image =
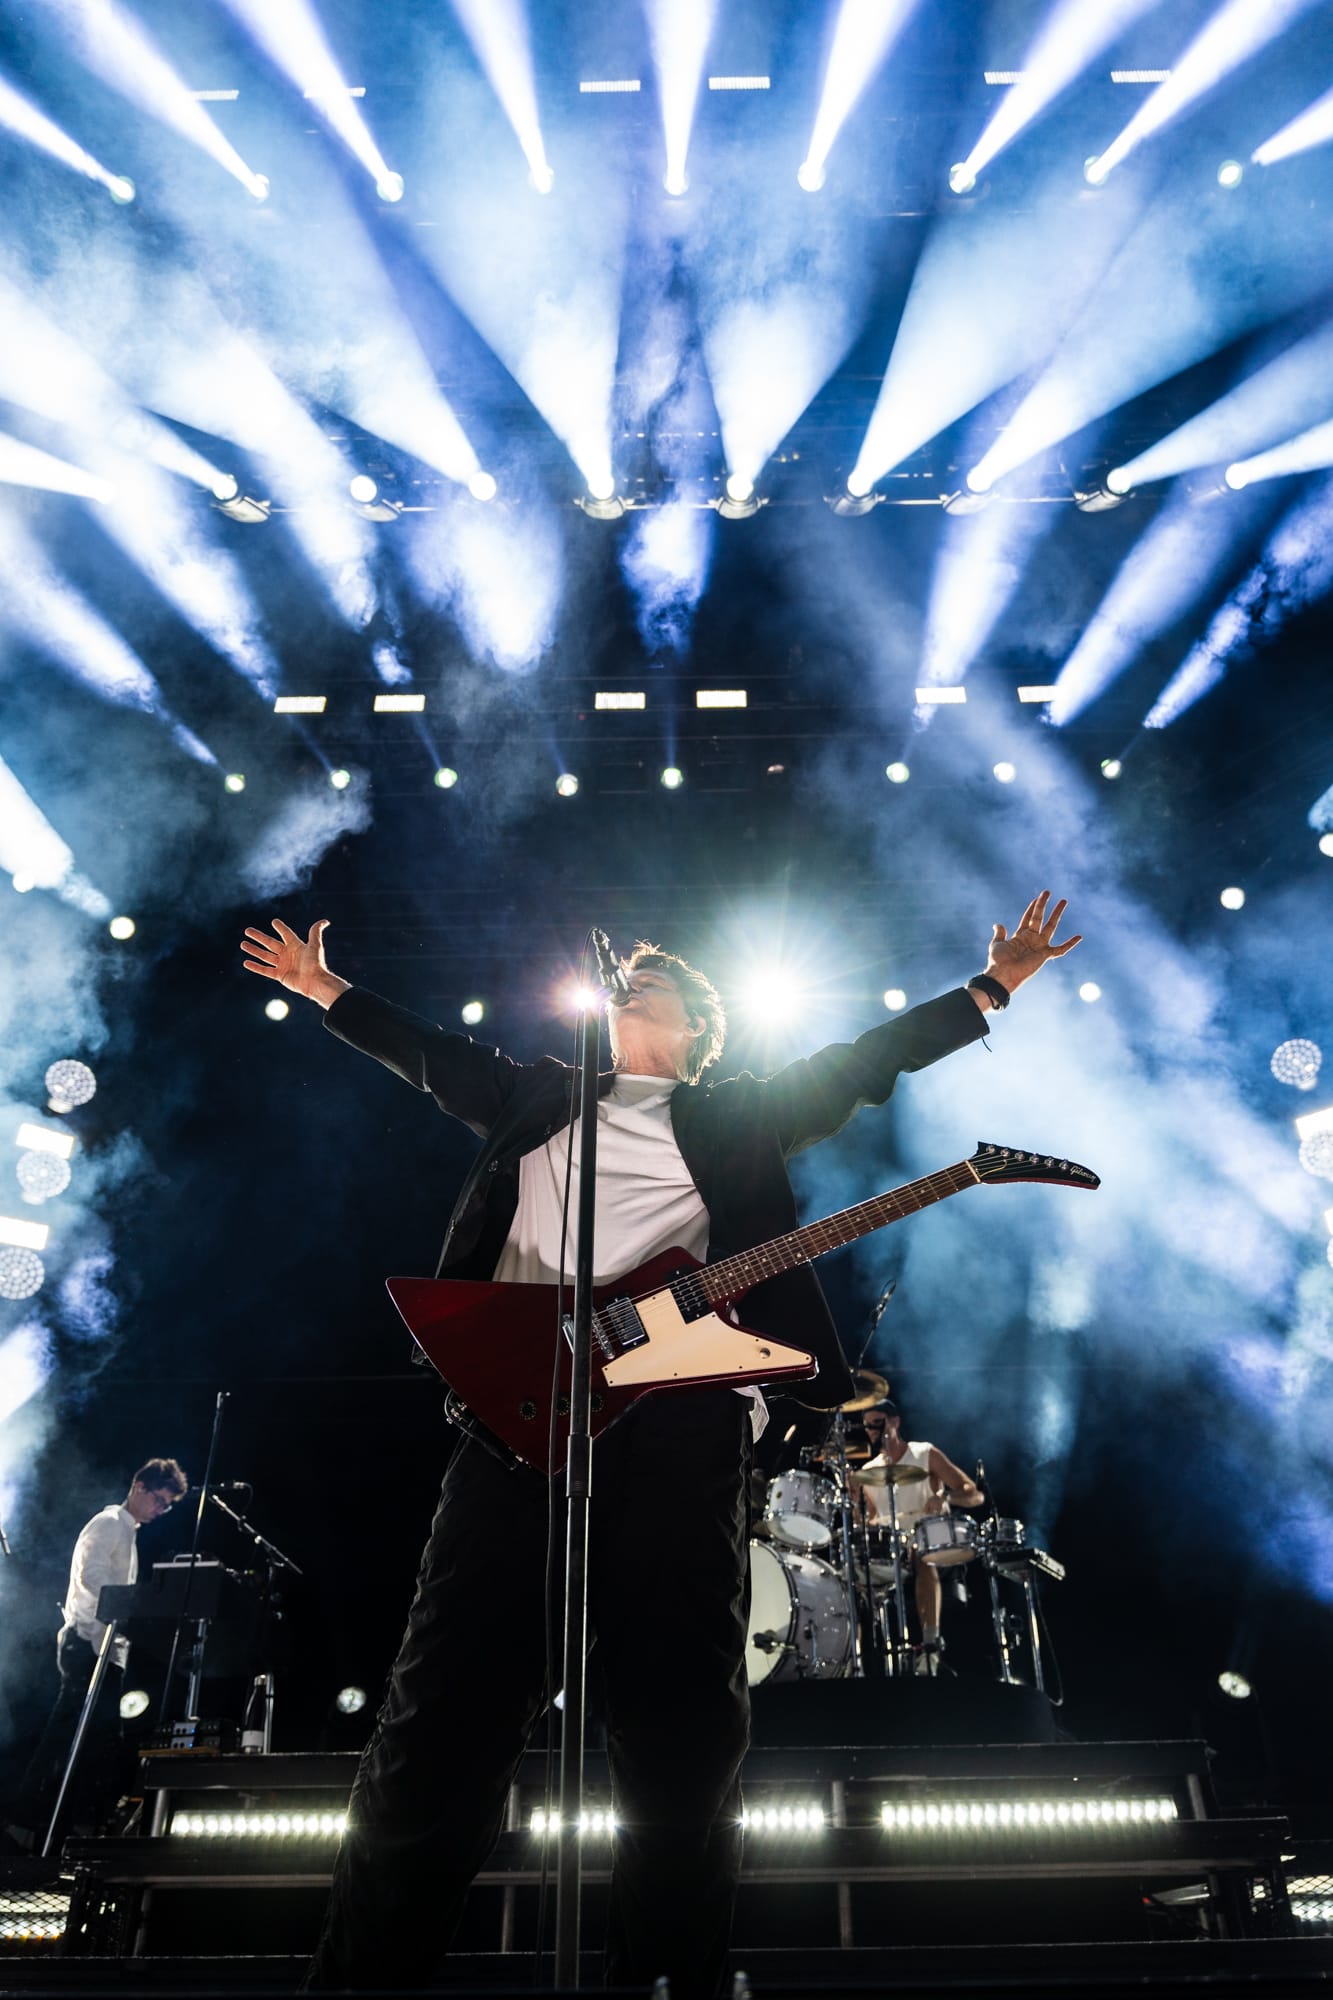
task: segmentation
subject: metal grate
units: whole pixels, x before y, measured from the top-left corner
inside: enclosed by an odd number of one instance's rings
[[[32,1945],[49,1944],[57,1941],[64,1935],[69,1905],[69,1892],[49,1889],[25,1890],[9,1888],[0,1891],[0,1950]]]

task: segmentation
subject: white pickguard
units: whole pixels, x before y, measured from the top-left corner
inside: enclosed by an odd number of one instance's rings
[[[814,1356],[771,1338],[750,1333],[712,1314],[690,1321],[684,1319],[669,1288],[635,1300],[635,1308],[649,1337],[647,1341],[603,1366],[604,1380],[613,1387],[720,1378],[735,1376],[756,1382],[812,1367]]]

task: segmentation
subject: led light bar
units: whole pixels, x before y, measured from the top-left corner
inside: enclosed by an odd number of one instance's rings
[[[642,691],[596,691],[595,696],[595,709],[608,711],[631,710],[644,710],[646,706],[646,693]]]
[[[915,698],[918,705],[926,706],[935,705],[960,705],[966,703],[967,697],[965,686],[947,686],[919,687],[915,689]]]
[[[229,89],[209,89],[190,92],[190,96],[197,102],[233,102],[239,98],[239,90],[235,88]]]
[[[278,696],[274,702],[274,714],[321,714],[325,712],[327,696]]]
[[[1020,70],[988,70],[984,72],[985,83],[989,86],[1007,86],[1021,81],[1025,73]]]
[[[708,89],[715,91],[742,91],[767,90],[772,86],[769,76],[709,76],[708,81]]]
[[[1321,1110],[1296,1117],[1293,1122],[1298,1136],[1301,1140],[1305,1140],[1319,1133],[1333,1129],[1333,1105]]]
[[[1020,685],[1017,690],[1018,700],[1023,703],[1046,703],[1053,699],[1057,691],[1055,685]]]
[[[71,1155],[75,1144],[74,1134],[25,1121],[18,1129],[15,1142],[20,1147],[31,1151],[50,1153],[67,1160]]]
[[[604,94],[637,93],[641,91],[641,79],[590,80],[580,81],[579,88],[581,94]]]
[[[579,1817],[578,1829],[581,1838],[586,1835],[612,1836],[617,1828],[613,1813],[608,1810],[594,1810]],[[544,1810],[538,1809],[531,1814],[529,1831],[544,1836],[549,1832],[558,1832],[561,1823],[558,1811],[547,1815]]]
[[[741,1825],[748,1831],[761,1832],[792,1832],[821,1833],[826,1825],[825,1813],[819,1805],[792,1805],[743,1808]]]
[[[881,1804],[881,1825],[887,1830],[921,1832],[997,1832],[1090,1829],[1173,1822],[1179,1817],[1175,1801],[1169,1797],[1144,1798],[1015,1800],[1001,1799],[920,1803],[895,1802]]]
[[[419,713],[425,711],[426,699],[424,693],[387,693],[374,696],[373,709],[375,713]]]
[[[1301,1898],[1292,1900],[1290,1906],[1292,1915],[1298,1922],[1325,1925],[1333,1923],[1333,1899],[1312,1899]]]
[[[1171,69],[1129,69],[1125,70],[1111,70],[1110,75],[1112,83],[1129,85],[1144,84],[1156,84],[1167,80],[1172,74]]]
[[[303,98],[307,101],[320,102],[338,96],[361,99],[366,96],[366,86],[344,86],[336,90],[303,91]]]
[[[743,689],[698,689],[696,693],[696,709],[745,708],[749,705],[747,691]]]
[[[46,1247],[50,1231],[49,1225],[29,1222],[0,1215],[0,1244],[40,1251]]]
[[[193,1810],[175,1810],[172,1815],[169,1831],[172,1836],[214,1838],[242,1836],[268,1838],[313,1837],[332,1839],[340,1836],[346,1830],[346,1813],[306,1811],[212,1812]]]

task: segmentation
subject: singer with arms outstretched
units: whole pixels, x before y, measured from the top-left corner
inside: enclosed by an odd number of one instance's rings
[[[713,2000],[723,1978],[740,1851],[739,1770],[747,1744],[748,1480],[752,1434],[763,1419],[762,1396],[721,1386],[647,1395],[600,1438],[594,1447],[588,1613],[602,1663],[616,1824],[606,1963],[608,1983],[645,1988],[666,1974],[675,2000]],[[353,1789],[322,1937],[308,1979],[313,1988],[413,1988],[429,1983],[454,1931],[469,1884],[496,1841],[516,1764],[546,1699],[545,1585],[547,1481],[465,1420],[427,1542],[405,1636]],[[712,1261],[749,1249],[798,1225],[786,1160],[840,1130],[857,1109],[886,1102],[899,1078],[983,1037],[991,1009],[1080,939],[1054,940],[1065,905],[1040,894],[1011,934],[995,925],[985,971],[960,988],[774,1073],[703,1081],[724,1045],[725,1013],[710,981],[676,956],[640,944],[626,963],[630,992],[608,1019],[614,1070],[600,1079],[595,1282],[610,1282],[672,1246]],[[280,921],[245,932],[246,968],[316,1002],[331,1033],[383,1063],[468,1125],[482,1142],[448,1223],[439,1276],[556,1284],[561,1265],[562,1191],[572,1118],[571,1069],[553,1058],[523,1065],[347,983],[326,965],[323,920],[303,937]],[[823,1408],[849,1397],[852,1378],[813,1272],[804,1266],[761,1284],[745,1298],[748,1326],[816,1353],[819,1373],[802,1393]],[[641,1528],[670,1490],[673,1536],[649,1552]]]

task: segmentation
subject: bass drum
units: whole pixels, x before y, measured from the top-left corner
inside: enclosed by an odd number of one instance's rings
[[[751,1608],[746,1653],[747,1678],[751,1686],[772,1682],[833,1679],[849,1672],[851,1637],[846,1589],[838,1574],[821,1559],[757,1540],[750,1543]]]

